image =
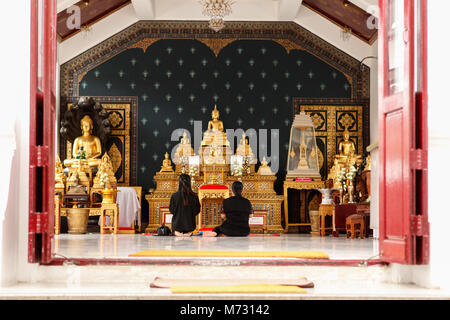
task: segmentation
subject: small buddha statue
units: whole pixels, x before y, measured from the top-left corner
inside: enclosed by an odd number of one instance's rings
[[[249,163],[251,164],[255,164],[256,163],[256,159],[254,156],[252,149],[249,144],[247,138],[246,140],[246,135],[247,134],[243,133],[239,144],[236,151],[236,155],[240,155],[241,156],[246,157],[249,159]]]
[[[169,159],[169,155],[167,151],[165,154],[165,159],[163,160],[163,164],[161,168],[160,172],[171,172],[175,171],[173,169],[171,160]]]
[[[78,176],[78,172],[75,172],[69,180],[68,183],[68,187],[67,194],[86,194],[86,186],[81,183]]]
[[[263,159],[257,173],[259,175],[273,175],[273,173],[270,167],[267,162],[266,157],[263,157]]]
[[[220,114],[218,110],[216,104],[211,114],[212,118],[208,123],[208,130],[204,132],[204,136],[201,145],[201,146],[214,144],[220,146],[229,146],[229,143],[227,139],[226,134],[224,130],[223,122],[219,118]]]
[[[189,138],[187,137],[187,133],[188,132],[184,131],[183,136],[180,140],[180,143],[177,148],[174,157],[174,162],[177,164],[181,163],[180,162],[180,158],[185,157],[187,162],[187,157],[191,156],[195,154],[190,142]]]
[[[66,159],[63,164],[67,167],[71,167],[74,163],[79,163],[79,159],[86,159],[89,167],[96,167],[100,163],[100,159],[98,159],[100,156],[102,151],[101,142],[99,138],[92,135],[93,125],[93,121],[89,115],[85,115],[80,121],[82,132],[82,136],[76,137],[73,144],[73,148],[72,155],[73,159]]]
[[[59,189],[60,188],[65,188],[66,180],[66,176],[65,176],[63,167],[59,157],[59,155],[56,156],[55,167],[55,188]]]
[[[215,145],[211,145],[213,146],[208,147],[206,156],[205,157],[204,162],[209,165],[212,164],[225,164],[225,160],[223,156],[222,150],[217,146]]]
[[[343,134],[343,136],[344,140],[341,141],[338,146],[338,150],[339,154],[336,157],[341,165],[343,165],[350,166],[355,164],[356,161],[361,162],[362,159],[360,155],[355,154],[356,150],[355,145],[349,138],[350,138],[350,134],[347,128],[346,128]]]
[[[105,152],[98,167],[98,170],[96,175],[94,179],[94,188],[102,188],[101,181],[103,176],[107,176],[108,178],[108,183],[107,188],[116,188],[117,186],[117,180],[115,176],[112,164],[111,159],[107,153]]]
[[[305,135],[301,134],[301,142],[299,146],[299,160],[298,164],[297,169],[307,169],[309,168],[307,160],[307,146],[304,140],[304,136]]]
[[[332,189],[339,189],[340,184],[338,179],[338,175],[341,170],[341,167],[337,159],[338,158],[335,158],[334,163],[328,174],[328,180],[332,179],[333,183]]]

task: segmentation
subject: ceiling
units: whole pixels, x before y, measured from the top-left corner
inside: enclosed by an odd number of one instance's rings
[[[80,8],[80,26],[83,27],[89,26],[104,18],[114,12],[131,3],[131,0],[82,0],[84,1],[79,1],[73,4]],[[80,32],[80,29],[73,28],[69,28],[70,23],[74,24],[74,11],[66,10],[62,10],[57,15],[57,34],[60,41],[64,41],[76,33]]]
[[[281,11],[290,12],[291,16],[287,15],[288,20],[292,20],[297,11],[302,5],[308,8],[342,28],[349,28],[354,36],[371,45],[377,39],[377,29],[368,29],[367,22],[372,15],[366,11],[373,0],[367,0],[335,0],[273,0],[273,4],[278,2],[279,20],[286,20],[281,17]],[[81,1],[71,0],[58,0],[58,5],[67,8],[74,4],[80,8],[80,21],[81,29],[71,29],[67,26],[68,22],[73,13],[67,10],[58,10],[57,23],[57,32],[59,40],[63,41],[69,38],[83,29],[99,21],[114,12],[130,4],[134,6],[137,13],[138,19],[145,19],[144,15],[140,14],[145,7],[154,6],[153,0],[85,0]],[[155,11],[151,9],[149,11]]]
[[[367,22],[372,15],[348,0],[303,0],[302,4],[317,13],[343,28],[350,28],[353,35],[370,44],[371,44],[377,39],[377,29],[368,29]]]

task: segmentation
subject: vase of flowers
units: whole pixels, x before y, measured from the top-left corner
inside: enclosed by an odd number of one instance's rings
[[[340,203],[343,204],[344,202],[344,196],[346,189],[345,178],[346,174],[346,170],[347,169],[343,168],[337,173],[337,179],[339,183],[340,199]]]
[[[346,174],[347,182],[349,197],[349,203],[353,203],[353,190],[354,192],[353,180],[356,174],[357,169],[353,166],[350,166],[348,173]]]

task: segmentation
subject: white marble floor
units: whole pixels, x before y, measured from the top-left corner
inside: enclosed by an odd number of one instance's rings
[[[170,236],[171,237],[148,236],[141,234],[130,235],[124,234],[115,235],[109,234],[101,235],[97,233],[78,235],[62,234],[55,236],[54,254],[69,258],[108,258],[112,259],[127,258],[129,254],[145,250],[228,250],[251,251],[322,251],[328,254],[331,259],[338,260],[369,259],[378,255],[378,241],[372,238],[364,239],[347,239],[345,235],[338,237],[315,237],[304,234],[284,234],[277,237],[245,237],[209,238],[198,236],[182,238]]]

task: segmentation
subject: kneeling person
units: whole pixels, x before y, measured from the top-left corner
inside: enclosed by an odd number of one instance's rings
[[[223,213],[221,215],[225,220],[220,226],[216,227],[210,232],[205,232],[204,236],[208,237],[223,236],[248,236],[250,232],[249,220],[253,215],[253,210],[250,201],[242,196],[243,186],[242,182],[236,180],[232,185],[233,196],[223,201]]]

